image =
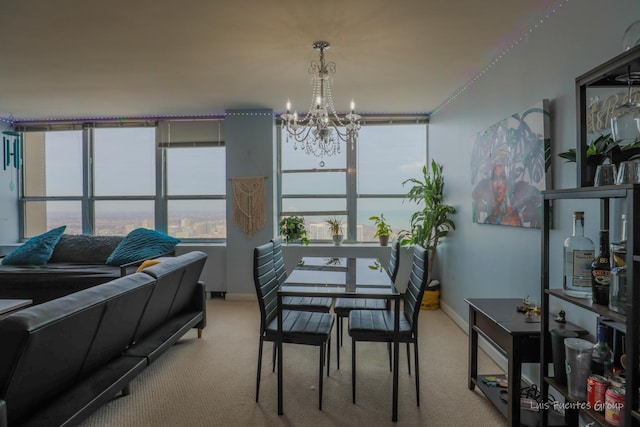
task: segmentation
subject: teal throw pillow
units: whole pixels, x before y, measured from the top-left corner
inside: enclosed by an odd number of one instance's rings
[[[139,228],[130,232],[114,250],[106,261],[106,265],[120,265],[137,261],[140,261],[173,251],[175,247],[181,240],[156,231],[143,228]]]
[[[2,260],[2,265],[45,265],[49,260],[57,244],[64,233],[66,226],[62,226],[33,237],[22,245],[11,252]]]

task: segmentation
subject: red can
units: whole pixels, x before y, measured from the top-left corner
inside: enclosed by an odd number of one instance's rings
[[[624,422],[624,410],[625,390],[612,387],[609,387],[606,392],[605,411],[605,421],[614,426],[621,426]]]
[[[599,412],[603,412],[604,410],[606,395],[607,388],[609,384],[608,380],[604,376],[594,374],[588,378],[587,387],[587,400],[591,408]]]

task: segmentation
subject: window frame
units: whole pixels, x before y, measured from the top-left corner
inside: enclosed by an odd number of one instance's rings
[[[357,165],[359,144],[357,143],[347,149],[347,143],[340,141],[346,152],[346,168],[320,169],[292,169],[284,170],[282,163],[282,153],[287,142],[282,126],[277,126],[277,170],[278,174],[276,204],[276,224],[279,224],[281,217],[296,215],[305,217],[310,216],[341,216],[346,218],[347,234],[343,243],[352,244],[371,244],[375,242],[357,240],[358,200],[363,199],[406,199],[406,194],[371,193],[363,194],[358,194],[357,187]],[[283,194],[282,189],[283,174],[298,173],[308,173],[311,172],[323,173],[330,172],[346,172],[346,194]],[[282,199],[327,199],[346,198],[346,210],[324,211],[283,211]],[[362,126],[397,125],[405,125],[410,124],[421,125],[425,126],[425,153],[424,164],[427,164],[429,155],[428,150],[428,116],[377,116],[375,117],[365,117]],[[318,243],[326,243],[331,241],[323,239],[310,241]]]
[[[25,231],[25,218],[26,204],[30,202],[43,201],[80,201],[81,207],[82,229],[83,234],[95,234],[95,203],[102,201],[152,201],[154,206],[153,212],[154,218],[154,229],[166,234],[168,230],[168,202],[175,200],[226,200],[226,185],[221,185],[225,194],[191,195],[182,195],[168,196],[167,191],[168,178],[167,167],[167,149],[183,149],[215,146],[225,148],[225,142],[220,137],[218,141],[179,143],[162,143],[158,121],[132,121],[120,122],[82,123],[73,123],[20,126],[15,130],[23,133],[36,132],[48,132],[70,130],[82,131],[82,196],[26,196],[24,192],[25,168],[21,168],[19,176],[18,193],[19,234],[22,241],[26,240]],[[155,163],[155,194],[149,195],[127,196],[96,196],[93,191],[95,157],[93,129],[104,127],[124,127],[153,127],[155,131],[155,145],[154,149]],[[227,238],[194,238],[180,238],[184,242],[209,243],[225,243]],[[223,119],[209,119],[223,123]],[[22,137],[21,144],[25,143],[26,138]],[[25,153],[23,145],[21,149],[21,155]],[[226,149],[223,154],[226,158]]]

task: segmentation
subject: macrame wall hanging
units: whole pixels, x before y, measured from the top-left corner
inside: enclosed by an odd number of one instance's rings
[[[238,228],[250,237],[254,236],[256,232],[264,227],[266,223],[265,188],[265,184],[266,177],[243,177],[241,178],[230,178],[232,182],[234,209],[233,215],[234,223]]]

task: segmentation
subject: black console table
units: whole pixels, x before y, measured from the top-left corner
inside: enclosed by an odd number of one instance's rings
[[[515,298],[506,299],[492,298],[474,298],[465,300],[469,305],[469,345],[468,386],[471,391],[477,386],[499,410],[505,414],[510,426],[535,425],[539,423],[539,412],[523,410],[521,415],[520,400],[521,376],[521,363],[538,363],[540,359],[540,342],[541,318],[539,314],[532,313],[528,316],[516,310],[517,306],[523,305],[523,300]],[[508,360],[508,373],[507,405],[500,397],[500,387],[491,387],[478,380],[477,363],[478,333],[487,339],[489,343],[503,354]],[[552,321],[558,329],[566,328],[582,334],[587,332],[569,323],[563,324]],[[491,376],[501,377],[501,375],[492,375]]]

